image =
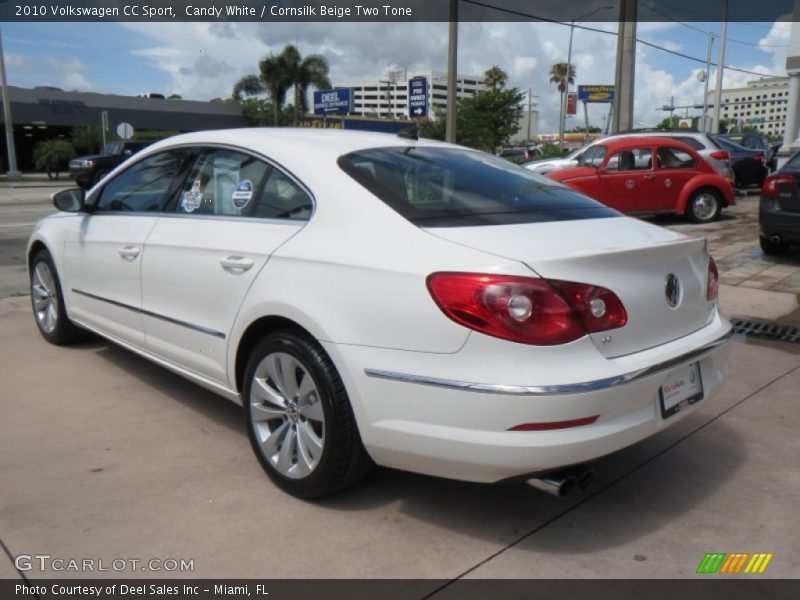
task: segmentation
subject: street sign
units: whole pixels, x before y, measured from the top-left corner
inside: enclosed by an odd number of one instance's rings
[[[427,116],[428,112],[428,85],[427,78],[423,77],[416,77],[408,81],[408,103],[409,117],[414,118],[422,118]]]
[[[611,85],[578,85],[578,100],[591,103],[610,103],[614,101],[615,86]]]
[[[122,122],[118,124],[116,131],[118,136],[124,140],[131,139],[134,133],[134,129],[133,126],[126,122]]]
[[[577,113],[578,93],[574,92],[569,92],[567,95],[567,115],[576,115]]]
[[[314,114],[347,114],[353,111],[353,94],[351,89],[347,88],[335,88],[337,89],[319,90],[314,92]]]

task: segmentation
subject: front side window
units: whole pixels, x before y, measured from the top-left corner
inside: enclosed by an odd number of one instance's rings
[[[337,163],[348,175],[409,221],[425,227],[491,225],[570,220],[620,216],[616,212],[562,185],[495,156],[475,151],[422,146],[418,147],[395,147],[366,149],[341,156]]]
[[[131,212],[161,212],[178,182],[178,177],[184,170],[190,151],[183,149],[175,149],[152,155],[136,163],[115,177],[105,185],[98,198],[96,210],[102,212],[126,211]]]
[[[652,152],[650,148],[636,148],[622,150],[615,153],[610,157],[606,166],[606,170],[610,172],[624,171],[647,170],[651,169],[652,165]]]
[[[579,160],[577,164],[580,166],[599,167],[602,163],[608,151],[607,147],[600,145],[589,147]]]
[[[657,152],[659,168],[664,169],[686,169],[695,167],[696,162],[693,156],[682,150],[673,148],[660,147]]]

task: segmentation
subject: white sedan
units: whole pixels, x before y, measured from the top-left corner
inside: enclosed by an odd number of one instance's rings
[[[33,310],[38,328],[49,343],[66,344],[88,329],[242,405],[255,456],[278,486],[300,498],[332,494],[359,480],[373,463],[438,476],[480,482],[521,479],[554,481],[559,493],[568,478],[560,468],[581,465],[657,433],[706,403],[725,376],[730,327],[717,308],[717,271],[704,242],[624,216],[561,185],[491,155],[444,143],[370,133],[310,130],[252,129],[191,133],[153,144],[116,169],[89,191],[67,190],[53,197],[60,212],[38,223],[27,246]]]

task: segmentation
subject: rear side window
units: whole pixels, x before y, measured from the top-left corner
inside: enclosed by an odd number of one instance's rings
[[[196,161],[180,195],[176,208],[177,212],[185,214],[206,214],[228,216],[247,216],[252,213],[254,204],[253,200],[261,186],[262,181],[270,168],[266,163],[246,154],[224,149],[210,149],[202,152]]]
[[[695,159],[688,153],[676,148],[668,148],[662,147],[657,150],[659,168],[664,169],[684,169],[693,168],[696,164]]]
[[[675,136],[674,139],[681,142],[686,144],[692,148],[696,150],[705,150],[705,145],[695,138],[687,136]]]
[[[345,172],[405,218],[421,226],[448,226],[491,225],[583,219],[620,216],[616,212],[564,186],[497,157],[476,151],[431,147],[400,147],[396,148],[377,148],[354,152],[340,157],[337,163]]]

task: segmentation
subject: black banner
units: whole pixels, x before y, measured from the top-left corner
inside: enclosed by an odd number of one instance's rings
[[[718,600],[794,600],[800,596],[800,580],[763,580],[748,576],[724,579],[711,575],[685,580],[473,580],[295,580],[117,580],[113,579],[95,580],[68,579],[56,580],[0,580],[0,598],[7,600],[27,598],[69,600],[84,600],[92,598],[102,600],[242,600],[246,599],[277,600],[408,600],[457,600],[551,599],[564,600]]]
[[[0,0],[0,20],[7,22],[130,21],[175,22],[186,21],[311,22],[424,22],[451,21],[450,0],[333,0],[326,2],[310,0]],[[554,0],[457,0],[459,22],[568,21],[622,21],[621,5],[628,0],[586,0],[571,2]],[[721,21],[723,16],[723,0],[671,0],[667,3],[656,0],[629,0],[636,5],[636,19],[641,22],[670,21]],[[795,0],[770,0],[766,3],[747,0],[729,0],[728,21],[772,22],[780,18],[792,19]]]

